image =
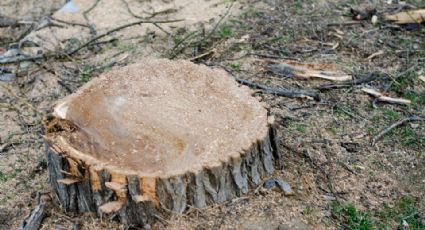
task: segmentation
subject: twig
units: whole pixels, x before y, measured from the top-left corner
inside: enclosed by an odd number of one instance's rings
[[[373,89],[367,88],[362,88],[361,90],[366,93],[374,97],[379,101],[391,103],[398,104],[406,105],[410,105],[411,103],[411,101],[406,99],[400,98],[393,98],[385,96],[379,92]]]
[[[77,48],[66,54],[71,55],[86,47],[90,44],[99,39],[109,35],[120,30],[133,26],[141,24],[151,23],[154,24],[167,23],[171,23],[176,22],[183,21],[183,19],[169,20],[164,20],[154,21],[148,20],[142,19],[144,20],[141,20],[123,25],[110,30],[91,39]]]
[[[25,61],[32,61],[49,58],[51,57],[58,58],[68,58],[82,49],[90,45],[94,42],[113,33],[129,27],[141,24],[151,23],[154,24],[171,23],[176,22],[183,21],[183,19],[178,19],[174,20],[160,20],[156,21],[150,20],[141,20],[123,25],[116,28],[110,30],[93,38],[81,45],[77,48],[66,53],[62,54],[57,53],[51,54],[45,54],[33,56],[26,56],[6,57],[0,58],[0,64],[7,64]]]
[[[345,22],[331,23],[329,23],[327,25],[328,27],[337,26],[346,26],[357,25],[364,24],[364,22],[360,21],[349,21]]]
[[[374,137],[373,138],[371,144],[373,146],[385,135],[393,129],[406,123],[416,121],[425,121],[425,118],[420,117],[416,116],[411,116],[406,118],[405,118],[398,121],[387,127],[380,132],[379,133],[379,134]]]
[[[58,19],[51,17],[51,19],[60,23],[61,23],[73,26],[78,26],[88,28],[90,29],[90,26],[85,24],[73,22],[63,21],[65,20]]]
[[[335,84],[326,84],[316,87],[316,89],[322,90],[337,89],[344,88],[348,88],[353,86],[362,84],[370,82],[376,80],[380,80],[382,81],[387,80],[390,78],[386,75],[382,75],[377,73],[370,73],[365,77],[358,79],[353,80],[339,83]]]
[[[286,89],[280,88],[272,88],[265,85],[260,84],[236,77],[235,76],[235,80],[241,84],[254,88],[261,89],[264,93],[277,95],[278,96],[282,96],[292,98],[304,98],[309,97],[313,98],[317,101],[320,101],[320,98],[317,92],[313,91],[299,90]]]

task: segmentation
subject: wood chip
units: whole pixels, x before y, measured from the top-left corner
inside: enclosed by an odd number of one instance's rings
[[[420,76],[418,77],[419,79],[420,80],[424,82],[425,84],[425,74],[424,76]]]
[[[64,179],[58,179],[57,182],[62,184],[69,185],[74,184],[79,182],[81,180],[70,178],[66,178]]]
[[[372,54],[367,57],[367,60],[371,60],[380,55],[384,54],[385,52],[381,50]]]
[[[103,213],[109,214],[110,213],[114,213],[118,211],[124,206],[124,202],[120,201],[114,201],[106,203],[99,207],[100,211]]]
[[[421,23],[425,21],[425,9],[415,9],[417,10],[412,10],[401,12],[394,14],[388,14],[384,15],[385,20],[391,21],[397,24],[402,24],[417,23]]]
[[[268,66],[269,70],[276,74],[280,75],[297,77],[303,79],[315,78],[319,78],[332,81],[345,81],[352,80],[352,76],[345,73],[337,70],[336,66],[329,64],[305,64],[289,61],[287,61],[282,63],[274,64]]]
[[[136,195],[138,196],[134,196],[133,199],[136,203],[139,203],[148,201],[152,200],[148,197],[143,195]]]
[[[393,98],[385,96],[379,92],[373,89],[365,88],[362,89],[362,91],[377,98],[377,100],[385,102],[399,104],[410,105],[411,103],[411,101],[406,99],[398,98]]]

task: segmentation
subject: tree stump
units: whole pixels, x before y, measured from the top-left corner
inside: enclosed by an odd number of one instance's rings
[[[183,213],[189,205],[200,209],[211,204],[224,202],[247,193],[249,189],[258,186],[262,177],[282,166],[274,124],[263,105],[251,96],[252,91],[244,86],[240,86],[226,72],[184,61],[173,61],[158,59],[146,59],[138,63],[110,71],[89,82],[75,93],[65,98],[55,106],[53,114],[44,120],[47,159],[50,182],[64,210],[76,212],[96,211],[99,216],[115,216],[124,224],[142,226],[150,225],[158,218],[165,218],[171,213]]]

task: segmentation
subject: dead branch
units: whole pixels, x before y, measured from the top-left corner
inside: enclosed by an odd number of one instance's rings
[[[66,54],[71,55],[72,55],[79,51],[80,50],[86,47],[95,41],[96,41],[113,33],[132,26],[149,23],[153,24],[170,23],[176,22],[183,21],[183,19],[167,20],[162,20],[154,21],[148,20],[142,19],[144,20],[141,20],[123,25],[110,30],[95,37],[91,39],[77,48]]]
[[[387,127],[380,132],[372,139],[371,144],[373,146],[385,135],[393,129],[397,127],[405,124],[405,123],[417,121],[425,121],[425,118],[420,117],[416,116],[412,116],[405,118],[398,121]]]
[[[316,89],[321,90],[327,90],[334,89],[347,88],[352,87],[356,85],[359,85],[377,80],[384,81],[389,79],[390,78],[386,75],[384,75],[377,73],[370,73],[365,77],[364,77],[357,79],[334,84],[326,84],[316,87]]]
[[[374,97],[379,101],[391,103],[398,104],[406,105],[410,105],[411,103],[411,101],[406,99],[398,98],[393,98],[385,96],[381,93],[373,89],[367,88],[362,88],[361,90],[366,93]]]
[[[44,203],[40,203],[40,195],[41,194],[37,193],[36,202],[37,204],[33,211],[32,211],[30,216],[27,219],[23,220],[18,229],[19,230],[38,230],[45,215],[45,205]]]
[[[317,101],[320,101],[320,97],[316,91],[298,90],[290,89],[276,88],[272,88],[265,85],[260,84],[243,79],[236,77],[235,76],[235,80],[241,84],[254,88],[260,89],[265,93],[269,94],[273,94],[279,96],[287,97],[292,98],[313,98]]]
[[[78,47],[64,54],[57,53],[49,54],[45,54],[33,56],[26,56],[4,57],[0,57],[0,64],[7,64],[25,61],[31,61],[49,58],[67,58],[72,55],[76,53],[82,49],[90,45],[94,42],[113,33],[132,26],[149,23],[154,24],[171,23],[176,22],[183,21],[183,19],[176,19],[174,20],[160,20],[156,21],[150,20],[141,20],[123,25],[110,30],[97,36],[96,36]]]

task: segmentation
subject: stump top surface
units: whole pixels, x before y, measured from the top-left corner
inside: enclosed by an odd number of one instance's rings
[[[157,176],[162,177],[182,174],[190,171],[194,172],[226,162],[232,157],[237,157],[267,135],[267,112],[261,103],[251,96],[252,91],[244,86],[239,86],[224,70],[216,70],[186,61],[172,61],[160,59],[145,59],[136,64],[113,70],[91,81],[74,94],[67,97],[56,106],[54,114],[75,124],[79,129],[67,135],[61,134],[73,149],[88,156],[92,164],[108,165],[116,169],[132,171],[144,176]]]

